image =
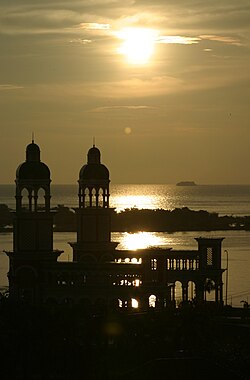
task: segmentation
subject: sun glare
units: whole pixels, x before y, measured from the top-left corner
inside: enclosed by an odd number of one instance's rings
[[[144,64],[148,63],[154,51],[154,46],[156,41],[157,33],[154,29],[140,28],[125,28],[118,33],[118,37],[124,41],[121,46],[118,50],[121,54],[125,55],[129,63],[134,64]]]
[[[148,248],[154,246],[158,246],[162,243],[161,239],[154,235],[154,233],[148,232],[141,232],[143,231],[136,233],[126,233],[125,238],[124,244],[126,248],[127,249],[132,250],[143,249]]]
[[[125,209],[134,208],[142,209],[144,208],[149,209],[153,209],[155,205],[154,206],[153,200],[154,202],[153,196],[147,195],[118,195],[117,197],[113,197],[112,202],[112,207],[115,207],[118,212]]]

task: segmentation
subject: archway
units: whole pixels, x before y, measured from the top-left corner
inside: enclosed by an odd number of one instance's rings
[[[35,207],[37,210],[38,211],[45,211],[45,190],[43,188],[39,188],[39,189],[37,193],[37,198]]]
[[[182,292],[182,283],[180,281],[176,281],[175,284],[175,301],[176,307],[179,307],[182,301],[183,301]]]
[[[29,210],[29,192],[27,188],[23,188],[25,189],[22,189],[21,196],[21,208],[25,210]]]
[[[195,297],[196,297],[196,293],[195,284],[193,281],[189,281],[188,284],[188,301],[194,301]]]
[[[206,301],[215,301],[215,294],[216,286],[215,281],[210,278],[206,278],[204,285],[204,297]]]
[[[148,304],[150,308],[155,308],[156,306],[157,297],[154,295],[150,295],[148,300]]]

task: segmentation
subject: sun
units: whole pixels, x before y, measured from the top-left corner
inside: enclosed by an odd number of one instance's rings
[[[154,52],[154,49],[157,33],[154,29],[140,28],[126,28],[121,30],[121,31],[117,33],[118,37],[124,41],[118,50],[118,51],[126,57],[128,62],[132,64],[144,64],[148,63],[151,57]]]

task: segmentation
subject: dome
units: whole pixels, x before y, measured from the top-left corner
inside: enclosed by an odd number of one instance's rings
[[[88,165],[84,165],[81,169],[79,175],[80,180],[109,180],[109,172],[105,165],[101,164],[86,164]]]
[[[43,163],[39,161],[40,162],[34,161],[27,161],[23,163],[17,168],[16,174],[16,178],[20,180],[49,180],[50,178],[50,171],[46,164]]]
[[[39,146],[32,141],[26,148],[26,161],[40,161],[40,150]]]
[[[92,181],[109,181],[109,172],[105,165],[101,164],[101,155],[100,150],[93,145],[94,146],[89,149],[87,156],[87,164],[82,167],[79,174],[79,179],[85,181],[91,180]]]
[[[50,171],[46,164],[42,163],[40,160],[40,150],[39,146],[32,141],[32,143],[28,144],[26,148],[26,161],[20,165],[19,166],[16,171],[16,179],[23,180],[50,180]]]
[[[100,164],[101,162],[101,154],[99,149],[94,146],[93,147],[89,149],[87,157],[88,157],[88,164]]]

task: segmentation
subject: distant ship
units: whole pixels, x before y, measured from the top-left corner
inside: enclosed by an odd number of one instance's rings
[[[180,182],[179,182],[175,185],[178,186],[196,186],[197,184],[193,181],[182,181]]]

